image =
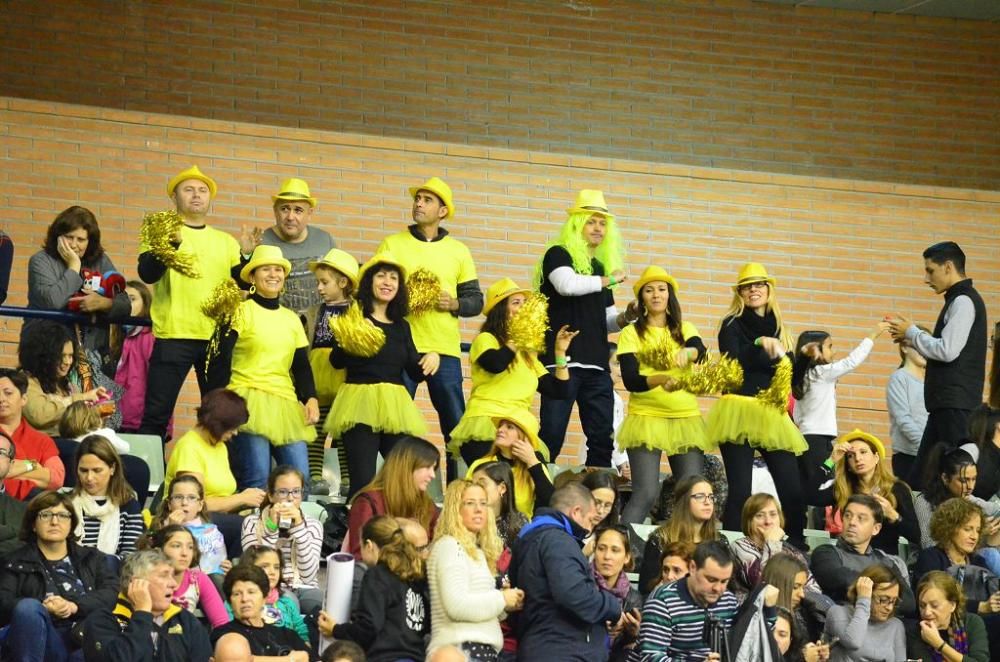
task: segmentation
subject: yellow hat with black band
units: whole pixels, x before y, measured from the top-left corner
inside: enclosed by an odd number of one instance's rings
[[[217,193],[217,184],[212,178],[206,175],[199,169],[197,165],[194,165],[182,171],[176,175],[168,182],[167,189],[168,196],[172,196],[177,186],[181,183],[188,180],[193,179],[201,181],[209,188],[210,198],[214,198]]]

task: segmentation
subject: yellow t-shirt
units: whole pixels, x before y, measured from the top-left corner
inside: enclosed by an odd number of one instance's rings
[[[238,339],[233,350],[232,367],[229,388],[254,388],[285,399],[298,400],[291,377],[290,369],[296,349],[308,347],[308,341],[301,323],[296,314],[283,306],[271,311],[249,299],[240,304],[240,312],[236,315],[233,330],[238,333]]]
[[[685,391],[677,391],[669,392],[661,388],[657,387],[645,392],[633,392],[629,394],[628,413],[663,418],[682,418],[700,415],[697,399],[693,394]],[[642,344],[634,325],[629,325],[619,334],[617,355],[636,354],[640,349]],[[647,327],[645,342],[657,343],[665,335],[672,348],[672,354],[682,347],[670,337],[669,330],[665,328]],[[639,368],[640,375],[647,376],[658,374],[671,374],[672,371],[658,370],[640,361]],[[699,336],[698,330],[690,323],[682,322],[681,332],[685,340]]]
[[[181,230],[182,242],[179,249],[180,254],[194,254],[200,278],[189,278],[169,268],[153,287],[153,300],[150,312],[155,337],[165,339],[210,339],[216,324],[201,312],[201,305],[219,283],[230,277],[231,268],[240,263],[240,246],[236,239],[227,233],[210,227],[192,228],[185,225]],[[144,244],[139,247],[140,254],[149,250]]]
[[[472,390],[465,414],[469,416],[502,416],[506,411],[516,407],[530,410],[538,385],[539,378],[547,374],[547,370],[534,355],[527,359],[523,353],[518,353],[512,363],[503,372],[495,374],[480,367],[477,362],[480,355],[489,350],[499,349],[501,346],[494,334],[483,332],[474,339],[470,352],[472,384]]]
[[[235,494],[237,486],[235,478],[231,471],[226,443],[211,445],[194,430],[190,430],[176,442],[168,463],[164,483],[167,490],[177,473],[191,472],[199,474],[203,480],[206,497],[223,497]]]
[[[376,253],[389,251],[404,265],[409,275],[421,267],[437,275],[442,289],[453,297],[457,297],[457,284],[478,279],[470,251],[465,245],[449,236],[434,242],[419,241],[407,230],[385,238]],[[460,357],[460,334],[458,318],[448,312],[434,310],[417,316],[408,317],[415,345],[420,353],[432,352],[455,357]]]

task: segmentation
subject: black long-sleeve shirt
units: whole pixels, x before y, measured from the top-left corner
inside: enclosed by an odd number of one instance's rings
[[[378,353],[371,357],[356,356],[347,352],[334,340],[330,356],[330,364],[335,368],[347,370],[345,383],[356,384],[371,384],[386,383],[403,385],[403,371],[415,382],[421,382],[425,377],[419,364],[420,358],[414,343],[409,324],[404,320],[388,323],[383,323],[368,315],[369,320],[384,331],[386,339],[385,343]]]

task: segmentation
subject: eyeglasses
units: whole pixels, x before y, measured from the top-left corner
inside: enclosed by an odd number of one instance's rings
[[[711,493],[697,493],[690,495],[691,499],[702,503],[711,502],[713,503],[717,501],[716,496]]]
[[[66,523],[72,520],[72,516],[70,513],[62,511],[42,511],[37,514],[37,519],[46,522],[50,522],[54,520],[58,521],[60,523]]]
[[[14,456],[16,452],[12,449],[0,449],[0,457],[6,457],[12,461],[16,458]]]
[[[174,503],[190,503],[199,501],[202,499],[196,495],[173,495],[169,497],[170,501]]]
[[[757,289],[767,289],[768,285],[766,281],[758,281],[760,282],[755,282],[744,284],[738,286],[738,291],[743,292],[752,290]]]
[[[614,502],[608,502],[600,500],[595,500],[595,504],[597,512],[607,512],[611,510],[614,506]]]
[[[897,605],[900,601],[900,599],[886,596],[875,596],[872,601],[879,606],[888,607],[893,607]]]
[[[281,499],[285,499],[291,497],[296,498],[301,497],[303,493],[302,488],[296,488],[290,489],[280,488],[274,490],[275,495]]]

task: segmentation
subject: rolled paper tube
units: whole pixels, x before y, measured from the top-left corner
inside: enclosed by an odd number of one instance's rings
[[[324,609],[337,624],[350,622],[350,617],[353,587],[355,561],[353,555],[341,552],[337,552],[327,556],[327,581],[324,605]],[[321,651],[332,643],[332,639],[324,636],[321,640],[320,649]]]

